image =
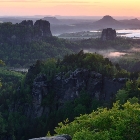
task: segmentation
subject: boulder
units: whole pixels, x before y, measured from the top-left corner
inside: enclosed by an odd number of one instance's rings
[[[50,137],[44,137],[38,138],[28,139],[31,140],[72,140],[72,139],[69,135],[63,134],[65,135],[61,135]]]

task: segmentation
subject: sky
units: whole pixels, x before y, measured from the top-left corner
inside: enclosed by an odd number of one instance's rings
[[[70,16],[102,16],[106,15],[117,16],[129,16],[140,17],[140,0],[0,0],[0,16],[23,16],[42,15],[50,15],[55,16],[53,15]]]

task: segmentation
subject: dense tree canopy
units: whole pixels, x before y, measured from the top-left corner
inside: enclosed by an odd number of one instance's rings
[[[120,103],[116,102],[111,109],[104,108],[100,108],[96,111],[94,111],[90,114],[81,115],[80,117],[76,117],[74,121],[69,123],[67,119],[64,123],[59,123],[59,127],[56,127],[55,132],[58,134],[68,134],[72,136],[73,140],[129,140],[133,139],[134,140],[138,140],[140,137],[140,132],[139,134],[140,128],[140,118],[139,120],[140,112],[140,104],[136,103],[132,104],[128,102],[123,105],[119,105],[119,104]]]
[[[29,72],[25,74],[23,73],[15,72],[8,70],[4,68],[0,68],[0,75],[2,83],[0,94],[0,127],[2,134],[0,138],[2,138],[5,136],[10,136],[17,140],[25,140],[30,138],[44,136],[48,130],[54,135],[54,129],[57,124],[67,118],[71,121],[82,113],[84,117],[84,114],[91,113],[92,110],[96,110],[98,107],[103,106],[103,103],[95,99],[90,97],[86,90],[82,90],[79,94],[79,98],[69,102],[65,102],[63,106],[56,109],[57,101],[55,97],[56,93],[51,88],[51,92],[43,97],[41,104],[44,107],[49,107],[50,111],[48,116],[44,115],[38,118],[33,119],[25,115],[24,111],[26,106],[32,106],[32,90],[34,79],[40,74],[45,74],[47,77],[47,82],[51,84],[55,76],[59,73],[64,73],[65,78],[69,77],[69,71],[74,71],[79,68],[86,69],[90,71],[95,71],[100,73],[104,76],[111,78],[122,76],[120,77],[128,77],[129,79],[130,74],[126,71],[121,69],[118,65],[114,65],[108,58],[104,58],[103,56],[96,53],[85,53],[81,50],[78,54],[74,54],[67,55],[62,59],[48,59],[43,61],[37,60],[35,64],[31,66]],[[119,90],[117,97],[117,101],[123,99],[122,103],[126,102],[128,98],[130,102],[136,102],[138,99],[129,99],[135,96],[139,98],[138,93],[139,95],[139,82],[128,81],[126,86],[125,92],[120,92]],[[67,134],[70,130],[70,134],[80,140],[79,136],[78,134],[82,135],[81,133],[87,132],[89,138],[92,138],[91,133],[93,134],[93,132],[88,132],[88,128],[84,127],[87,128],[81,132],[76,128],[78,131],[76,135],[72,134],[71,131],[74,131],[70,128],[67,132],[63,131]],[[102,131],[104,137],[108,137],[109,133],[100,128],[97,132],[100,130]],[[106,111],[107,116],[102,116],[107,118],[109,110],[105,109],[101,109]],[[127,96],[122,95],[122,93],[126,93]],[[99,109],[95,114],[99,114]],[[113,129],[110,134],[113,135]],[[8,111],[13,109],[15,111]],[[101,124],[107,125],[107,121],[106,124],[102,123]],[[116,124],[113,124],[115,128]],[[96,127],[94,130],[96,133]],[[117,133],[122,133],[122,131],[121,131]],[[119,112],[119,110],[115,109]],[[93,126],[90,128],[94,128]]]
[[[63,40],[60,40],[54,37],[55,38],[51,37],[53,38],[49,38],[46,40],[34,41],[30,42],[14,43],[7,43],[9,42],[0,43],[0,53],[1,59],[5,62],[7,66],[22,67],[28,67],[34,63],[38,60],[45,60],[49,58],[58,58],[62,59],[63,56],[72,52],[72,51],[65,46],[70,46],[72,45],[68,42]]]

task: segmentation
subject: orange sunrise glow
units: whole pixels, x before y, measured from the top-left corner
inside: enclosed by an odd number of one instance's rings
[[[49,15],[76,16],[86,15],[87,16],[101,16],[109,14],[109,15],[116,16],[139,16],[140,10],[140,0],[0,0],[0,13],[1,17],[3,15]]]

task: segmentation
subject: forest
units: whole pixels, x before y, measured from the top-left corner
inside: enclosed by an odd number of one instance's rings
[[[0,71],[1,86],[0,93],[0,140],[26,140],[30,138],[46,136],[45,135],[68,134],[75,140],[87,140],[91,139],[106,140],[124,140],[133,138],[135,140],[139,139],[140,135],[139,133],[140,127],[139,128],[140,88],[140,71],[132,71],[133,66],[139,62],[139,58],[135,59],[134,57],[136,52],[131,53],[131,55],[126,55],[122,56],[116,60],[109,58],[107,58],[97,52],[91,52],[85,53],[84,50],[92,49],[99,50],[114,49],[118,51],[127,51],[139,47],[139,40],[126,39],[122,38],[118,38],[114,41],[109,41],[103,42],[98,39],[92,39],[77,41],[70,41],[62,39],[58,39],[56,36],[45,40],[21,44],[11,44],[7,43],[0,44],[0,55],[5,64],[1,64]],[[64,93],[59,91],[70,85],[71,83],[71,79],[74,80],[71,76],[77,70],[82,71],[80,77],[86,77],[91,80],[90,82],[86,81],[78,90],[78,95],[70,100],[66,100],[63,95]],[[102,98],[104,90],[102,88],[98,99],[95,92],[92,94],[89,92],[91,87],[96,83],[104,87],[106,79],[112,83],[124,85],[116,94],[112,93],[113,96],[109,97],[109,101],[105,100]],[[37,77],[41,77],[43,74],[45,81],[43,87],[40,92],[42,96],[40,104],[38,106],[36,100],[34,100],[35,97],[33,89],[42,80],[36,80]],[[16,72],[6,69],[9,67],[25,67],[29,68],[28,72]],[[34,116],[34,109],[39,106],[40,107],[40,111],[43,110],[40,116]],[[101,89],[95,84],[96,90]],[[95,81],[92,85],[88,84],[92,81]],[[119,78],[123,80],[123,82],[119,82]],[[59,83],[55,80],[60,78]],[[78,86],[75,82],[73,87]],[[54,88],[58,86],[59,90]],[[70,83],[66,84],[68,80]]]

